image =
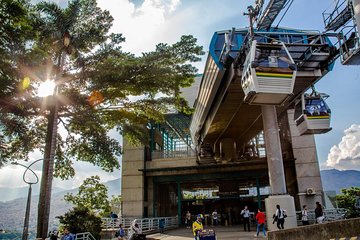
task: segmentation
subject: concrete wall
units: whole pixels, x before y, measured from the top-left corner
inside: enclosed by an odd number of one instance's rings
[[[147,169],[153,169],[170,168],[183,167],[194,166],[198,166],[195,155],[194,157],[190,157],[172,158],[154,159],[151,161],[147,161]]]
[[[122,217],[126,218],[129,217],[143,217],[144,202],[144,181],[143,172],[138,170],[144,168],[144,146],[131,146],[124,138],[124,152],[122,162]]]
[[[298,198],[300,206],[297,207],[299,211],[303,205],[307,205],[309,209],[315,208],[315,202],[318,201],[323,203],[323,190],[320,173],[319,163],[318,163],[315,140],[313,135],[306,135],[300,136],[296,125],[294,121],[294,109],[289,109],[287,112],[288,114],[293,152],[295,160],[295,166],[297,179],[298,189]],[[311,195],[306,195],[306,188],[313,188],[317,194]]]
[[[330,222],[321,224],[317,224],[289,229],[273,231],[269,231],[267,235],[269,240],[318,240],[325,239],[327,240],[343,238],[349,239],[351,237],[359,237],[353,239],[359,239],[360,235],[360,218],[352,219]]]

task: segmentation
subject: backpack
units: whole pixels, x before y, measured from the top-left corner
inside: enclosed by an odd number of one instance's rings
[[[119,231],[116,231],[115,233],[115,237],[119,237]]]

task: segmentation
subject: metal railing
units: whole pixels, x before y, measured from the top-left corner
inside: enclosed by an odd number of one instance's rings
[[[132,221],[136,219],[134,218],[116,218],[118,219],[110,218],[102,218],[102,229],[117,229],[121,223],[124,229],[125,228],[129,228],[131,224]]]
[[[324,217],[324,222],[345,219],[346,209],[341,208],[337,208],[335,209],[324,209],[323,212],[325,219]],[[308,210],[308,219],[309,223],[315,223],[315,211],[313,210]],[[302,225],[301,220],[302,216],[301,211],[297,211],[296,213],[297,217],[297,221],[299,226]]]
[[[144,218],[140,219],[130,218],[120,218],[116,219],[108,218],[102,218],[102,229],[106,229],[109,230],[114,229],[118,229],[119,225],[122,224],[124,229],[128,232],[130,233],[131,231],[131,223],[134,221],[138,224],[140,228],[144,233],[151,232],[155,232],[160,230],[159,226],[160,220],[164,220],[165,224],[164,225],[164,229],[169,229],[178,227],[178,217],[160,217],[156,218]]]
[[[190,157],[194,157],[196,156],[196,152],[190,148],[182,150],[167,150],[153,151],[152,154],[152,159],[156,159],[173,158],[177,158]]]
[[[341,61],[342,63],[346,63],[353,55],[354,54],[358,53],[360,47],[360,43],[359,34],[355,25],[351,26],[347,26],[345,27],[340,31],[339,42],[338,41],[339,46]]]
[[[339,1],[331,12],[325,12],[325,10],[322,14],[323,16],[323,20],[325,27],[329,30],[333,30],[335,31],[345,23],[349,20],[351,19],[351,11],[347,0],[342,0],[342,2]]]
[[[82,233],[77,233],[76,236],[76,240],[96,240],[90,232],[86,232]]]

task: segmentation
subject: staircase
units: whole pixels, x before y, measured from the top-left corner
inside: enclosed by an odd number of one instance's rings
[[[78,233],[76,234],[76,238],[74,239],[79,240],[96,240],[90,232],[86,232],[82,233]]]

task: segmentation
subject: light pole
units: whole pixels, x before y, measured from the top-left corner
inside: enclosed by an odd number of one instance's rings
[[[30,167],[37,162],[41,161],[44,159],[39,159],[35,161],[28,166],[24,165],[20,163],[15,162],[12,164],[17,165],[19,165],[26,168],[26,169],[23,174],[23,181],[28,184],[29,184],[28,194],[27,201],[25,216],[23,230],[22,240],[27,240],[28,238],[29,217],[30,213],[31,198],[32,190],[32,185],[38,183],[39,179],[37,175]],[[25,176],[26,176],[27,171],[31,171],[34,175],[35,176],[35,180],[31,181],[26,180]]]

